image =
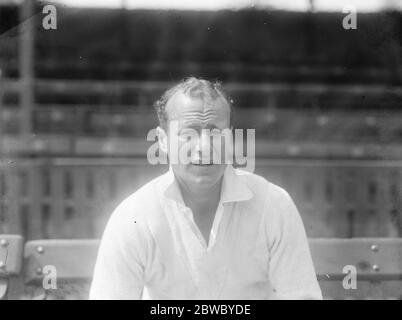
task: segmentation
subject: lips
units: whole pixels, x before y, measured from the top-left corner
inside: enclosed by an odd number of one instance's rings
[[[212,163],[205,164],[201,163],[190,163],[195,166],[206,167],[211,166],[214,164]]]
[[[212,166],[214,163],[212,158],[208,158],[194,157],[195,158],[191,159],[190,164],[195,166],[204,167]]]

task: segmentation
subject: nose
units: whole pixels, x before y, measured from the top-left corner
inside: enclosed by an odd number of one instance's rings
[[[203,130],[200,135],[199,144],[202,151],[206,150],[210,150],[211,145],[210,136],[207,132]]]
[[[202,130],[200,134],[197,142],[195,145],[195,151],[197,156],[201,159],[209,160],[208,161],[208,162],[212,160],[211,157],[212,148],[210,135],[204,130]]]

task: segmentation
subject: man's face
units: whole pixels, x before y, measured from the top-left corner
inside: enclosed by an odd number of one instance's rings
[[[179,151],[186,143],[187,149],[191,150],[188,164],[178,163],[171,163],[172,168],[178,180],[183,183],[188,187],[210,187],[219,182],[224,172],[226,166],[224,161],[217,163],[212,163],[213,155],[214,151],[220,153],[222,150],[215,150],[208,132],[219,132],[230,127],[230,108],[226,101],[221,97],[206,102],[198,98],[193,98],[178,91],[174,96],[171,97],[166,106],[166,110],[168,117],[168,129],[166,133],[169,142],[176,138]],[[195,137],[191,137],[191,143],[188,142],[190,133],[197,133]],[[209,153],[210,163],[205,163],[205,157]],[[168,150],[169,157],[172,161],[172,155]]]

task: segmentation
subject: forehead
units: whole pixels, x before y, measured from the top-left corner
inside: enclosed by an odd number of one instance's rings
[[[166,110],[169,121],[176,120],[180,122],[201,122],[205,124],[210,123],[230,122],[230,107],[223,97],[219,97],[216,99],[203,99],[196,97],[192,97],[181,92],[176,92],[169,100],[166,106]]]

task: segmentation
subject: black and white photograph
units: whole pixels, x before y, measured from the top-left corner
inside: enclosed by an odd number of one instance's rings
[[[147,318],[179,318],[210,315],[244,317],[255,316],[262,300],[402,300],[402,0],[0,0],[0,300],[155,300],[142,309]]]

